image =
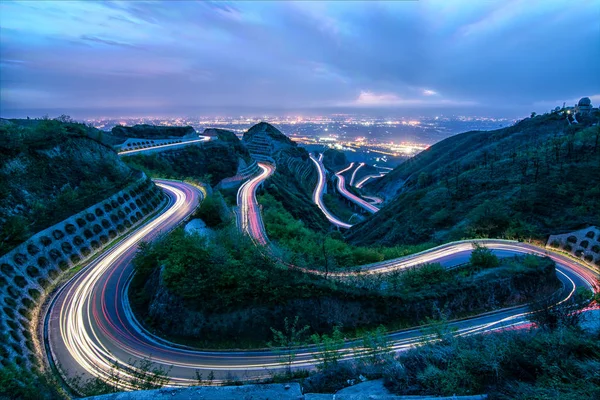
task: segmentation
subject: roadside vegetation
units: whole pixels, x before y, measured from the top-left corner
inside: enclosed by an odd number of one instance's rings
[[[318,392],[331,393],[348,386],[348,382],[359,382],[360,376],[370,379],[384,379],[385,386],[394,394],[441,396],[488,394],[490,399],[559,399],[588,400],[597,399],[600,395],[600,331],[581,329],[582,314],[573,314],[574,303],[560,305],[553,313],[559,317],[550,322],[544,318],[533,317],[542,321],[537,327],[503,331],[492,334],[457,337],[444,318],[432,322],[422,333],[433,334],[432,340],[424,345],[394,355],[389,352],[389,344],[384,337],[376,331],[370,334],[371,339],[364,341],[368,356],[362,359],[343,362],[339,360],[339,353],[327,351],[341,347],[335,333],[321,341],[321,352],[316,357],[320,364],[316,373],[306,378],[299,379],[305,392]]]
[[[355,224],[362,221],[363,219],[358,211],[355,212],[350,206],[348,206],[343,197],[339,193],[335,192],[333,193],[327,193],[323,195],[323,202],[326,208],[336,217],[342,221],[352,224]]]
[[[333,271],[400,257],[428,249],[434,246],[433,242],[416,245],[400,245],[391,247],[371,246],[355,246],[347,243],[339,231],[320,232],[312,230],[301,221],[297,219],[285,208],[283,203],[278,201],[270,192],[266,192],[257,199],[263,208],[262,213],[265,228],[270,239],[283,249],[286,260],[296,265],[307,268]]]
[[[530,256],[499,260],[485,248],[476,249],[471,264],[449,272],[438,264],[425,265],[386,275],[366,276],[351,274],[342,280],[323,275],[305,273],[282,264],[231,225],[217,225],[209,237],[189,236],[179,229],[154,243],[142,245],[134,261],[136,274],[131,287],[130,298],[137,316],[152,330],[173,340],[204,348],[243,348],[265,346],[272,329],[283,330],[285,318],[298,317],[300,325],[310,327],[309,333],[323,335],[337,326],[349,337],[359,336],[366,330],[383,324],[389,330],[418,325],[441,310],[454,318],[525,302],[551,294],[559,286],[552,260]],[[280,218],[290,219],[283,223],[276,223],[273,229],[282,229],[277,236],[288,240],[289,248],[304,249],[303,253],[281,253],[284,259],[312,266],[321,264],[323,271],[331,272],[347,266],[400,256],[415,249],[402,247],[383,249],[353,248],[338,238],[317,234],[277,209],[264,207]]]

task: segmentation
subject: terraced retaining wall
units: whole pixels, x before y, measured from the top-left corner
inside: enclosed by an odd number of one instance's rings
[[[5,366],[12,362],[18,365],[36,364],[35,348],[32,336],[35,332],[40,305],[59,278],[73,267],[90,259],[119,236],[126,234],[153,212],[163,206],[167,200],[163,193],[143,172],[139,179],[114,195],[61,222],[34,235],[25,242],[0,258],[0,349],[0,363]]]
[[[547,245],[548,246],[555,249],[559,249],[569,253],[595,267],[600,269],[600,228],[591,225],[590,227],[565,234],[555,235],[551,235],[548,240]]]

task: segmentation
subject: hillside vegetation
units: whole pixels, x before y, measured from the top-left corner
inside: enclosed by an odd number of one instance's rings
[[[203,135],[216,137],[219,140],[229,144],[233,146],[235,151],[248,163],[252,161],[249,153],[241,141],[234,132],[229,130],[216,128],[208,128],[204,130]]]
[[[369,357],[350,361],[341,361],[330,355],[317,365],[318,372],[303,381],[304,392],[334,392],[347,386],[350,381],[358,379],[362,376],[371,379],[383,378],[385,386],[394,394],[404,396],[423,396],[430,398],[437,396],[470,396],[487,393],[489,399],[503,400],[526,399],[597,400],[600,396],[600,377],[598,373],[600,360],[600,329],[581,329],[586,317],[568,315],[567,311],[572,304],[565,307],[561,307],[556,326],[542,325],[541,329],[506,330],[487,335],[460,336],[451,330],[443,317],[422,332],[433,336],[430,342],[397,354],[389,353],[390,345],[386,338],[376,331],[363,341],[363,346],[368,349]],[[335,348],[339,345],[335,337],[327,342],[328,348]],[[324,356],[329,355],[323,350]]]
[[[277,167],[274,174],[264,183],[264,190],[280,202],[283,206],[293,217],[312,229],[319,232],[327,232],[331,226],[322,213],[312,201],[312,193],[317,182],[317,173],[306,151],[301,148],[292,148],[279,153],[277,157]],[[269,211],[270,206],[266,205],[265,212]]]
[[[233,226],[212,232],[211,238],[187,235],[179,230],[156,242],[142,246],[134,261],[136,273],[131,289],[130,298],[139,317],[152,329],[170,338],[205,348],[218,347],[249,347],[265,345],[271,333],[270,328],[283,329],[285,318],[298,316],[301,326],[308,325],[312,332],[321,334],[331,332],[335,325],[352,337],[362,331],[383,324],[389,329],[414,326],[433,316],[438,308],[446,311],[453,318],[505,306],[517,304],[554,291],[559,284],[552,260],[532,256],[500,260],[486,252],[482,258],[491,262],[481,262],[475,257],[470,267],[448,271],[436,263],[389,275],[356,277],[341,281],[306,273],[279,265],[273,258],[266,258],[247,236],[242,236]]]
[[[195,129],[190,126],[179,127],[175,126],[159,126],[142,124],[131,126],[124,126],[118,125],[112,128],[112,134],[115,136],[131,138],[136,138],[153,139],[158,138],[181,137],[189,135],[195,135],[196,133]]]
[[[135,154],[124,158],[124,162],[134,168],[142,170],[152,177],[184,180],[188,178],[199,180],[214,186],[221,180],[236,174],[240,155],[233,144],[220,141],[205,142],[200,146],[187,146],[158,153],[146,154]]]
[[[287,261],[295,265],[316,270],[333,271],[378,262],[389,259],[397,258],[425,250],[433,246],[430,242],[417,245],[400,245],[392,247],[378,247],[374,246],[362,247],[350,245],[344,241],[339,231],[323,232],[312,230],[303,220],[295,218],[292,213],[285,208],[282,203],[269,193],[265,193],[257,199],[263,208],[263,218],[266,231],[271,241],[284,251],[282,256]]]
[[[336,172],[348,166],[349,162],[346,156],[345,152],[333,149],[328,149],[323,152],[323,163],[325,167],[331,170]]]
[[[10,123],[0,124],[0,254],[4,254],[34,234],[106,198],[122,189],[139,175],[121,161],[117,154],[108,146],[90,137],[91,128],[78,123],[46,119],[32,120],[28,127]]]
[[[368,190],[393,199],[373,217],[350,230],[349,239],[356,244],[377,244],[416,243],[433,240],[445,241],[469,237],[500,237],[522,239],[545,239],[549,234],[568,231],[585,226],[600,224],[600,187],[598,179],[600,175],[600,159],[598,115],[580,118],[580,124],[570,125],[558,112],[526,119],[510,127],[489,132],[469,132],[457,135],[438,143],[401,165],[384,177],[368,185]]]

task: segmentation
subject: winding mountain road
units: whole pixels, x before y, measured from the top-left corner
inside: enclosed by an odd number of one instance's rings
[[[170,386],[182,386],[196,383],[196,371],[202,372],[205,378],[213,370],[216,383],[234,375],[242,380],[266,376],[272,370],[282,368],[277,356],[268,350],[244,351],[201,351],[168,342],[147,332],[134,317],[129,305],[126,293],[133,270],[131,263],[140,241],[148,241],[175,227],[195,210],[201,199],[201,193],[194,187],[184,183],[168,181],[156,181],[170,198],[169,206],[158,215],[103,254],[63,286],[54,298],[48,310],[45,326],[46,341],[50,357],[65,376],[83,375],[110,379],[111,367],[116,361],[123,366],[150,357],[155,366],[169,368]],[[438,262],[447,267],[453,267],[467,260],[471,251],[471,240],[446,245],[407,257],[359,267],[362,273],[376,273],[405,268],[427,262]],[[449,323],[461,335],[487,332],[527,322],[527,307],[515,307]],[[266,239],[255,197],[256,188],[273,172],[274,167],[260,163],[262,172],[243,186],[237,194],[242,216],[242,228],[259,243]],[[549,253],[557,263],[558,278],[565,284],[559,299],[564,301],[572,296],[577,286],[593,287],[596,275],[582,264],[555,253]],[[502,256],[523,253],[546,254],[543,250],[518,242],[491,240],[481,240],[484,244]],[[393,348],[399,350],[421,343],[427,339],[419,329],[411,329],[389,334]],[[310,368],[314,363],[311,347],[299,351],[293,367]],[[121,369],[122,378],[118,386],[129,390],[127,369]],[[352,348],[356,343],[349,342],[344,350],[344,357],[353,357]]]
[[[267,238],[260,212],[260,208],[256,199],[256,189],[275,171],[275,167],[270,164],[260,162],[258,165],[261,171],[259,175],[253,177],[240,186],[237,196],[237,202],[240,211],[241,225],[242,232],[246,233],[257,243],[261,245],[267,245]]]
[[[337,188],[339,193],[348,200],[362,208],[371,213],[375,213],[379,211],[379,208],[357,196],[352,193],[346,189],[345,180],[343,173],[347,171],[352,165],[351,163],[350,166],[343,170],[339,171],[335,174],[337,178]],[[354,174],[353,172],[352,179],[354,179]],[[357,168],[354,172],[359,169]],[[359,167],[363,165],[362,163]]]

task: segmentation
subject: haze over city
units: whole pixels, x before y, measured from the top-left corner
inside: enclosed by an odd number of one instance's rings
[[[583,93],[599,104],[600,100],[600,35],[599,31],[600,9],[596,1],[513,1],[491,2],[455,1],[323,2],[144,2],[4,1],[0,4],[1,40],[1,116],[14,117],[68,114],[76,118],[135,116],[238,115],[289,114],[318,115],[339,112],[389,116],[452,114],[516,118],[564,104],[573,105]]]

